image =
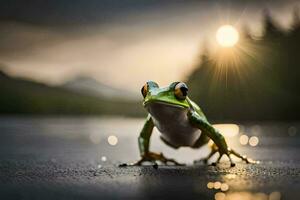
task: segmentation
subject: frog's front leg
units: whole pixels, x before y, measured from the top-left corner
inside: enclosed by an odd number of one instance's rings
[[[184,165],[180,163],[179,163],[173,159],[167,158],[161,153],[157,153],[151,152],[149,151],[150,141],[150,137],[151,137],[154,126],[154,124],[150,114],[147,117],[146,121],[141,131],[140,135],[138,139],[138,143],[141,159],[133,163],[127,164],[125,164],[125,166],[131,165],[129,166],[141,165],[145,162],[151,162],[155,165],[157,165],[156,161],[159,161],[165,164],[171,163],[175,165]],[[122,165],[123,167],[124,165],[124,164]]]
[[[232,160],[230,156],[230,155],[234,155],[240,158],[248,163],[253,163],[255,162],[251,160],[244,156],[242,156],[238,153],[230,148],[228,146],[223,136],[209,123],[206,119],[195,112],[194,111],[190,111],[188,116],[191,123],[193,125],[201,130],[203,134],[207,134],[208,137],[213,140],[214,144],[211,149],[211,152],[207,158],[204,159],[208,159],[217,152],[219,152],[219,156],[217,160],[217,162],[218,163],[224,154],[225,155],[229,158],[229,159],[231,166],[235,166],[235,164]],[[216,163],[213,163],[214,166]]]

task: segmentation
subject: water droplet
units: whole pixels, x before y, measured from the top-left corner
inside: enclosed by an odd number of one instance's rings
[[[107,161],[107,157],[106,156],[102,156],[101,159],[101,161],[106,162]]]

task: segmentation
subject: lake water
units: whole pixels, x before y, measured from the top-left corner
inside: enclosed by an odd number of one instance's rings
[[[127,118],[117,117],[10,117],[1,116],[0,121],[0,160],[25,160],[40,161],[63,162],[86,162],[96,166],[101,164],[101,166],[137,160],[139,156],[137,142],[137,138],[143,125],[144,119]],[[262,160],[273,160],[280,157],[281,160],[299,160],[299,156],[294,153],[299,152],[300,136],[300,127],[298,122],[282,123],[268,123],[256,123],[238,124],[238,131],[235,126],[224,127],[230,130],[237,131],[237,135],[227,138],[229,145],[238,151],[251,157]],[[206,146],[199,149],[181,148],[177,150],[172,149],[164,144],[159,138],[159,133],[155,128],[151,141],[151,149],[156,152],[163,152],[166,156],[175,158],[182,162],[192,163],[193,159],[198,159],[207,155],[209,148]],[[248,136],[248,138],[255,137],[252,141],[257,146],[243,145],[240,142],[240,138],[243,134]],[[261,150],[267,153],[260,154]],[[288,156],[281,156],[285,154]]]

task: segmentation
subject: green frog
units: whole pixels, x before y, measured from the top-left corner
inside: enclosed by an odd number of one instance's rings
[[[253,160],[241,155],[229,147],[228,146],[223,135],[210,124],[199,106],[188,97],[188,88],[186,84],[182,82],[174,82],[166,87],[161,87],[156,83],[152,81],[149,81],[142,87],[141,92],[144,98],[143,105],[146,109],[148,113],[147,118],[138,138],[138,142],[141,159],[130,165],[141,165],[147,161],[156,164],[156,161],[166,164],[183,165],[175,160],[166,157],[161,153],[156,153],[149,151],[150,139],[154,126],[158,129],[161,134],[160,137],[164,143],[171,147],[176,149],[180,147],[184,147],[199,148],[208,143],[210,139],[214,142],[211,146],[211,151],[208,156],[195,162],[202,162],[207,163],[210,158],[218,151],[219,155],[217,161],[212,163],[213,166],[219,163],[222,156],[225,155],[229,158],[230,164],[233,168],[235,165],[230,155],[234,155],[248,163],[253,163]]]

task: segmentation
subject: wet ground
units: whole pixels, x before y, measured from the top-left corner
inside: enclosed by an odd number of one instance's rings
[[[293,163],[269,162],[258,165],[253,165],[237,164],[235,168],[204,166],[174,167],[159,167],[157,170],[150,166],[139,167],[121,168],[111,166],[98,169],[93,166],[82,163],[66,164],[58,164],[51,162],[6,162],[1,164],[1,188],[0,190],[2,199],[70,199],[77,198],[100,199],[160,199],[171,198],[194,199],[214,199],[216,194],[222,196],[226,195],[228,199],[269,199],[270,194],[278,197],[274,199],[293,199],[299,199],[300,195],[299,187],[300,183],[300,165]],[[214,188],[209,189],[211,183]]]
[[[252,165],[242,163],[237,161],[236,167],[230,168],[226,161],[217,167],[209,166],[203,164],[195,165],[191,164],[193,160],[205,156],[208,151],[207,147],[196,150],[187,149],[173,150],[166,146],[159,140],[157,131],[153,134],[152,149],[156,151],[163,151],[168,157],[174,157],[180,161],[190,164],[184,167],[166,166],[159,166],[157,170],[151,166],[118,168],[118,164],[127,161],[132,161],[138,158],[136,139],[139,130],[143,122],[139,119],[113,118],[108,119],[100,118],[43,118],[1,117],[0,122],[0,199],[164,199],[168,198],[195,199],[211,199],[248,200],[252,199],[273,200],[280,199],[295,200],[300,199],[300,150],[299,123],[294,122],[286,123],[251,123],[239,125],[238,135],[226,138],[232,147],[240,152],[260,161],[260,164]],[[258,144],[252,146],[247,143],[243,145],[239,142],[241,135],[246,135],[250,138],[255,136],[259,139]]]

